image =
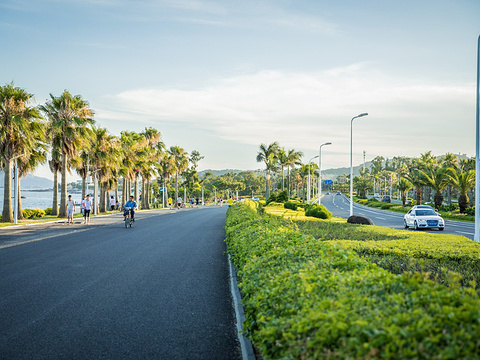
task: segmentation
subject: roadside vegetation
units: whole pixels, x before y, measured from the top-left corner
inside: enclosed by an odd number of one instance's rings
[[[237,269],[246,317],[245,330],[265,359],[291,358],[326,359],[366,358],[377,359],[437,358],[442,359],[479,358],[480,348],[480,303],[476,287],[480,273],[478,268],[480,245],[463,237],[415,233],[372,226],[348,224],[342,219],[323,220],[306,216],[302,208],[292,210],[273,202],[261,209],[258,203],[248,202],[230,208],[227,214],[226,229],[228,250]]]

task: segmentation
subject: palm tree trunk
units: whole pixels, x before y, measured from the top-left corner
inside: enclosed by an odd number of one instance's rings
[[[5,163],[4,174],[4,199],[2,217],[2,222],[14,222],[13,215],[11,196],[11,173],[12,161],[10,160]]]
[[[175,207],[178,201],[178,173],[176,173],[175,176],[175,198],[174,200],[175,204],[174,203]]]
[[[67,190],[67,157],[64,153],[62,160],[62,165],[61,174],[62,178],[61,183],[61,197],[60,202],[59,217],[66,217],[66,212]]]
[[[138,182],[137,175],[135,175],[134,182],[134,198],[135,202],[139,203],[138,202]]]
[[[284,166],[282,166],[282,191],[284,191],[284,177],[285,179],[284,172]]]
[[[266,199],[267,201],[270,195],[270,174],[267,170],[266,177]]]
[[[141,208],[146,208],[146,196],[147,198],[146,190],[146,186],[144,177],[142,175],[142,180],[141,187],[142,195]]]
[[[59,211],[58,204],[59,203],[58,200],[58,172],[56,169],[54,172],[54,176],[53,195],[53,201],[51,215],[53,215],[58,216]]]
[[[145,190],[145,209],[150,209],[150,186],[149,181],[146,181]]]
[[[84,176],[82,176],[82,200],[86,195],[86,175]]]

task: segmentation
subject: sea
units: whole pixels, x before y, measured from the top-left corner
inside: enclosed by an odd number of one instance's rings
[[[49,207],[52,207],[53,201],[53,190],[23,190],[22,188],[21,193],[22,198],[21,200],[22,208],[25,209],[42,209],[44,210]],[[67,192],[67,196],[72,194],[72,198],[77,205],[80,205],[82,199],[81,192],[71,191]],[[3,206],[3,188],[0,188],[0,213]],[[60,203],[60,191],[57,198]],[[12,194],[12,200],[13,198],[13,192]],[[78,212],[80,207],[78,206]]]

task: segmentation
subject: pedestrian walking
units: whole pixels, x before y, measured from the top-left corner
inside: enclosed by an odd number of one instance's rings
[[[115,209],[116,202],[113,195],[112,197],[111,195],[110,202],[110,209],[112,212],[112,214]]]
[[[223,207],[223,198],[221,197],[219,201],[220,203],[220,207]]]
[[[228,200],[228,207],[230,208],[233,204],[233,200],[231,196],[230,196]]]
[[[81,202],[81,211],[83,219],[83,225],[85,222],[85,203],[84,205],[86,198],[87,197],[83,196]]]
[[[84,201],[84,222],[85,224],[89,224],[90,222],[90,214],[92,206],[92,202],[90,198],[90,195],[87,195],[85,200]]]
[[[67,220],[67,224],[73,224],[73,214],[75,210],[75,203],[73,199],[72,200],[72,195],[68,195],[68,199],[66,204]]]

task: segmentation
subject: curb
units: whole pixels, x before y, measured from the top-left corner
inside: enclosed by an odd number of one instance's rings
[[[230,288],[234,304],[235,314],[236,318],[237,336],[241,346],[242,360],[256,360],[251,341],[243,334],[243,323],[245,320],[244,310],[241,301],[241,297],[239,289],[237,284],[237,280],[235,268],[231,260],[230,254],[228,255],[230,278]]]

